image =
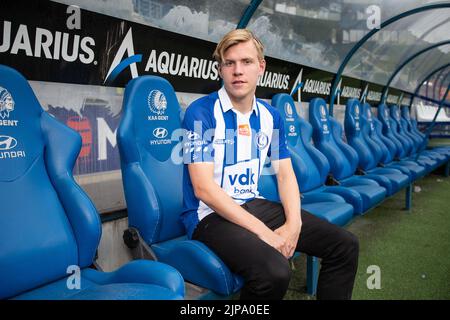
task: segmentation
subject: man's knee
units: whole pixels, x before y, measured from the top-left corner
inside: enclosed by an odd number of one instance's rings
[[[272,261],[268,261],[268,267],[266,268],[267,272],[267,278],[273,283],[278,283],[288,285],[291,277],[291,271],[289,263],[289,261],[283,257],[280,258]]]
[[[280,255],[275,256],[266,257],[265,261],[259,265],[257,269],[253,271],[249,284],[255,294],[261,298],[266,299],[282,299],[287,291],[291,276],[291,271],[288,260]]]
[[[340,241],[339,241],[341,249],[349,258],[357,259],[359,255],[359,241],[357,237],[352,233],[346,230],[342,229],[342,231],[340,234]]]

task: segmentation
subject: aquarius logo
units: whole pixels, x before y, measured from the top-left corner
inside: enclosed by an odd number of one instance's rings
[[[167,101],[165,96],[161,91],[157,90],[153,90],[149,93],[148,98],[148,105],[151,111],[159,115],[163,115],[164,114],[166,109],[167,109]]]
[[[9,113],[14,110],[14,106],[15,104],[13,99],[11,95],[8,91],[8,90],[2,87],[0,87],[0,116],[2,119],[9,118]]]
[[[164,128],[160,127],[153,129],[153,134],[156,138],[161,139],[166,138],[168,134],[168,130]]]
[[[134,51],[133,38],[132,33],[132,29],[130,28],[127,33],[123,40],[111,65],[107,74],[104,82],[109,84],[113,82],[116,77],[125,69],[128,67],[130,67],[132,78],[138,77],[138,73],[136,63],[141,62],[142,58],[142,54],[135,54]],[[122,59],[127,54],[129,58]]]
[[[9,150],[15,148],[17,145],[17,141],[15,138],[8,136],[3,135],[1,136],[0,137],[0,150]]]

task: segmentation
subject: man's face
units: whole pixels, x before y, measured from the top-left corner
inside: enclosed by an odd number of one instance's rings
[[[257,50],[252,40],[245,42],[239,43],[229,48],[224,54],[222,63],[219,68],[219,73],[223,80],[225,88],[231,100],[237,102],[254,96],[258,79],[259,76],[263,75],[265,68],[265,60],[259,60]]]

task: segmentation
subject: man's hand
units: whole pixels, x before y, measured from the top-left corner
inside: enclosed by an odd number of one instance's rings
[[[289,224],[286,223],[280,227],[273,232],[278,235],[284,239],[284,243],[282,248],[280,252],[287,258],[292,257],[294,253],[297,246],[298,241],[301,229],[301,224],[297,225]]]
[[[287,258],[290,258],[286,255],[288,254],[287,247],[288,249],[287,243],[287,239],[284,237],[269,229],[268,228],[267,232],[257,235],[259,238],[274,248],[282,254]]]

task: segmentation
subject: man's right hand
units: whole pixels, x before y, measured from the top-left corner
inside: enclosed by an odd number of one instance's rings
[[[288,243],[287,239],[284,238],[268,228],[267,227],[267,231],[262,233],[258,235],[259,238],[274,248],[278,251],[284,256],[288,259],[291,257],[289,248],[288,247]]]

